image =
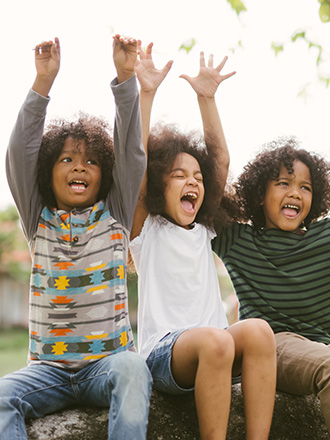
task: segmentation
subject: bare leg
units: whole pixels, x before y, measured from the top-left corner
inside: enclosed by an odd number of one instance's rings
[[[264,440],[268,439],[272,418],[275,398],[276,380],[276,360],[275,337],[270,327],[267,322],[260,319],[246,319],[231,326],[226,330],[233,336],[235,343],[235,358],[233,371],[233,375],[242,374],[242,391],[244,396],[244,400],[246,424],[246,436],[247,440]]]
[[[180,335],[173,347],[172,364],[172,373],[177,383],[185,389],[195,385],[195,397],[199,423],[200,432],[202,440],[225,440],[226,436],[231,397],[231,379],[234,356],[234,342],[229,333],[222,329],[210,328],[198,328],[185,331]]]

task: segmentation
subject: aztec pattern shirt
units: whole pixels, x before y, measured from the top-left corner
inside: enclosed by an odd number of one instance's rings
[[[129,235],[140,186],[145,170],[146,160],[142,144],[138,94],[135,76],[124,83],[117,85],[115,79],[111,84],[116,102],[116,117],[114,131],[114,139],[116,163],[113,171],[114,181],[108,198],[84,209],[74,209],[69,212],[42,207],[37,189],[36,176],[36,164],[42,135],[47,104],[49,100],[31,91],[22,107],[11,138],[7,154],[7,176],[21,219],[23,230],[29,243],[32,257],[32,269],[30,287],[30,340],[29,363],[45,363],[59,367],[76,370],[105,356],[135,348],[128,314],[126,272]]]

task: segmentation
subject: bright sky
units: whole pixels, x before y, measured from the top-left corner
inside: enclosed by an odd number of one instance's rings
[[[224,55],[230,56],[224,72],[236,70],[238,74],[221,84],[216,97],[231,155],[231,171],[234,178],[262,144],[280,135],[296,135],[305,148],[322,153],[329,158],[329,107],[330,89],[317,82],[316,50],[308,50],[305,43],[287,44],[285,52],[276,57],[270,47],[272,42],[289,42],[291,34],[296,30],[308,28],[308,37],[323,45],[330,57],[330,23],[322,24],[318,15],[318,2],[314,0],[244,0],[248,10],[239,20],[226,0],[168,0],[158,5],[154,0],[128,0],[124,1],[98,0],[59,0],[52,2],[37,0],[13,0],[2,4],[0,31],[0,47],[2,58],[0,77],[0,113],[1,119],[0,142],[0,183],[1,187],[0,210],[12,202],[5,175],[5,155],[10,133],[20,107],[35,77],[33,48],[39,42],[59,36],[62,49],[61,69],[51,92],[51,102],[48,108],[48,119],[57,116],[70,116],[80,110],[106,117],[112,124],[114,115],[113,97],[109,88],[110,81],[115,75],[112,59],[112,34],[117,33],[131,35],[142,40],[143,46],[154,41],[154,58],[156,67],[160,68],[170,59],[175,60],[172,69],[159,90],[153,109],[153,122],[160,120],[181,125],[183,129],[202,129],[196,98],[189,84],[178,76],[183,73],[195,76],[198,72],[200,50],[214,54],[215,62],[220,62]],[[189,54],[178,50],[182,42],[194,37],[198,43]],[[310,83],[308,99],[296,97],[306,83]],[[330,73],[330,59],[323,67]],[[238,47],[238,41],[242,41],[243,48]]]

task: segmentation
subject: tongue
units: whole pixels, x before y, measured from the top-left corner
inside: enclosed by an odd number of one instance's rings
[[[72,184],[71,187],[74,191],[80,193],[84,191],[86,189],[84,184]]]
[[[184,200],[181,200],[181,205],[184,210],[189,211],[193,211],[194,206],[192,202],[186,199],[182,199]]]
[[[293,217],[297,216],[298,213],[297,210],[290,208],[286,208],[288,207],[284,208],[283,209],[283,214],[288,217]]]

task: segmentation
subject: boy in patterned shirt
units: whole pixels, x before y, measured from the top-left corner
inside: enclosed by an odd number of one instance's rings
[[[134,69],[137,57],[137,40],[114,35],[113,56],[118,76],[111,83],[116,105],[116,115],[112,142],[106,122],[83,114],[76,122],[54,121],[44,134],[44,123],[50,90],[60,68],[60,47],[58,39],[37,45],[35,49],[36,79],[22,107],[12,134],[7,154],[7,176],[32,256],[32,270],[30,288],[30,341],[28,366],[0,379],[0,430],[2,438],[15,439],[27,438],[24,419],[40,417],[67,407],[83,405],[109,407],[109,439],[145,439],[146,435],[151,384],[151,376],[143,359],[135,352],[127,305],[126,264],[130,230],[141,183],[147,163],[142,145],[139,97]]]

